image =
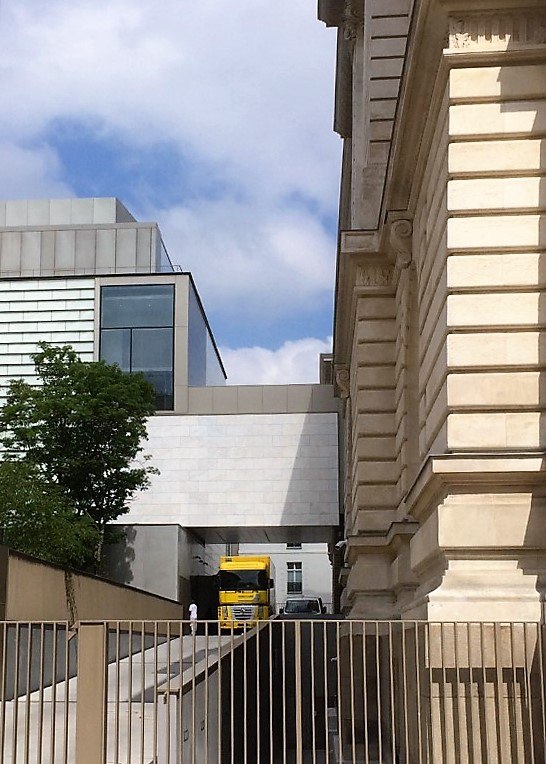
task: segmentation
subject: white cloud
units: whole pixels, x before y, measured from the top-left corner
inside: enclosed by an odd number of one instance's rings
[[[308,338],[286,342],[276,350],[271,350],[261,347],[231,349],[222,347],[220,351],[228,376],[228,384],[278,384],[319,383],[319,354],[331,352],[332,346],[332,337],[324,339]]]
[[[10,189],[9,198],[38,198],[52,196],[63,197],[72,195],[72,191],[67,184],[60,180],[61,168],[57,155],[46,145],[36,148],[25,148],[6,141],[0,141],[0,189]]]
[[[3,5],[4,17],[0,29],[4,75],[1,80],[0,121],[12,135],[36,135],[50,120],[60,117],[87,119],[100,130],[116,130],[126,139],[138,144],[166,140],[224,166],[230,176],[252,193],[269,196],[302,193],[329,207],[337,194],[338,153],[331,129],[332,85],[319,76],[323,71],[334,72],[333,34],[316,21],[316,0],[204,0],[193,4],[172,0],[139,0],[138,4],[124,0],[58,0],[44,4],[35,0]]]
[[[334,277],[333,251],[335,244],[318,220],[307,211],[278,206],[270,209],[257,205],[245,204],[225,198],[217,201],[201,201],[182,207],[159,211],[153,216],[162,221],[162,230],[171,258],[193,274],[205,305],[218,310],[236,310],[239,314],[251,312],[258,317],[262,311],[277,315],[310,307],[320,293],[331,291]]]
[[[74,120],[106,139],[135,149],[165,145],[179,153],[183,164],[208,168],[211,176],[188,190],[189,180],[169,209],[159,209],[162,192],[143,201],[136,215],[158,220],[173,259],[193,271],[207,308],[222,312],[223,322],[242,312],[259,326],[266,314],[294,314],[319,302],[333,286],[335,241],[322,222],[336,216],[340,145],[332,130],[335,33],[316,20],[316,0],[162,0],[48,0],[20,0],[0,5],[0,145],[12,145],[11,171],[0,172],[4,198],[70,195],[70,167],[62,177],[54,152],[46,146],[29,154],[28,145],[41,145],[58,120]],[[85,189],[86,177],[78,177],[77,189]]]

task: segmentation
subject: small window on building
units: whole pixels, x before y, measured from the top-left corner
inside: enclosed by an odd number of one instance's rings
[[[302,571],[302,562],[287,562],[287,594],[301,594],[303,590]]]
[[[302,546],[302,544],[297,542],[286,543],[286,549],[290,549],[301,550]]]
[[[100,358],[110,363],[115,363],[125,372],[141,372],[156,390],[156,409],[161,410],[173,410],[174,300],[174,289],[173,285],[141,284],[102,287],[101,302]]]

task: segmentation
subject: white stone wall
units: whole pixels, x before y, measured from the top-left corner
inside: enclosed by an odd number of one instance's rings
[[[0,400],[5,396],[6,386],[11,379],[23,378],[32,383],[36,382],[30,354],[36,351],[38,341],[43,340],[56,345],[71,344],[83,360],[93,360],[94,330],[94,279],[73,278],[65,279],[0,280]]]
[[[136,496],[129,514],[124,517],[124,523],[174,523],[190,528],[277,527],[283,525],[337,526],[338,521],[337,456],[337,418],[335,414],[276,414],[201,416],[155,416],[149,422],[149,438],[145,451],[154,456],[151,462],[161,473],[153,477],[151,488]]]

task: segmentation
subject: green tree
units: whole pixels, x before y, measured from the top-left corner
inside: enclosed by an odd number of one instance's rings
[[[147,437],[146,420],[154,411],[154,388],[139,374],[126,374],[117,366],[100,362],[83,362],[70,346],[57,347],[41,342],[39,351],[32,357],[41,386],[34,387],[22,380],[13,380],[10,384],[5,405],[0,410],[0,435],[8,461],[20,460],[34,467],[47,485],[55,486],[79,518],[87,518],[96,529],[96,541],[93,547],[94,570],[99,569],[106,525],[126,513],[128,500],[138,491],[149,487],[149,474],[153,472],[141,450],[142,441]]]
[[[22,461],[5,461],[0,464],[0,542],[17,550],[63,566],[81,567],[88,561],[90,548],[94,548],[98,542],[98,533],[94,524],[86,517],[77,517],[72,506],[56,485],[48,484],[35,466]]]

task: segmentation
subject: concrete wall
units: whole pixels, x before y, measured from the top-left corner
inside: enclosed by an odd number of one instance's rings
[[[198,575],[214,575],[219,569],[219,557],[225,553],[225,545],[205,544],[189,530],[176,524],[161,525],[157,524],[122,525],[124,539],[117,544],[108,546],[105,550],[104,568],[108,578],[122,584],[126,584],[163,597],[181,602],[185,607],[189,606],[191,577]]]
[[[178,603],[130,587],[119,585],[97,577],[75,572],[67,575],[64,569],[18,553],[0,546],[0,583],[5,593],[5,611],[3,616],[4,620],[39,621],[68,620],[72,622],[79,620],[109,619],[113,620],[128,619],[180,619],[186,617],[183,606]]]

